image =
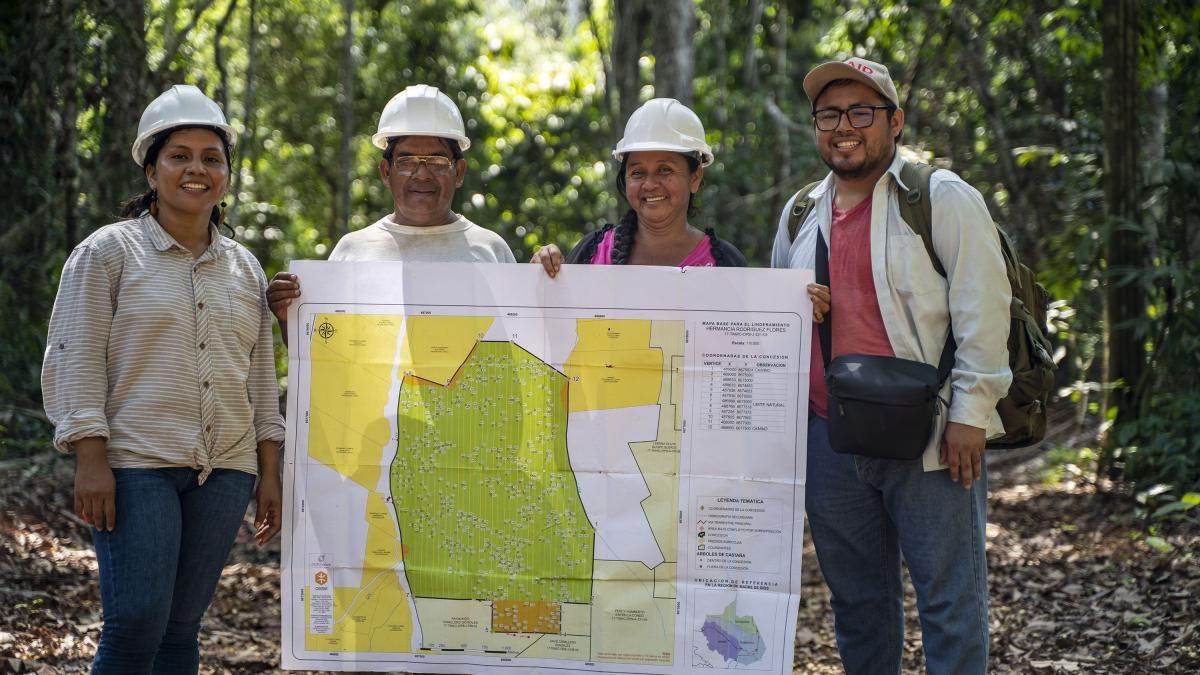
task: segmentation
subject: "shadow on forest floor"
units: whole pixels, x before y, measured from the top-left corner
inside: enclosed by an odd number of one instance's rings
[[[1097,492],[1095,485],[1085,482],[1039,483],[1030,462],[992,473],[988,534],[992,668],[993,672],[1087,673],[1194,673],[1200,668],[1200,532],[1194,527],[1161,533],[1175,548],[1170,554],[1148,549],[1129,503]],[[0,471],[0,672],[85,672],[100,629],[100,613],[94,556],[86,526],[71,512],[72,461],[54,455],[9,462]],[[201,633],[203,673],[267,672],[277,670],[280,636],[278,538],[266,551],[254,548],[248,525],[242,530]],[[809,542],[805,549],[795,672],[840,673],[826,591]],[[915,603],[910,589],[906,602],[905,672],[921,672],[923,665]]]

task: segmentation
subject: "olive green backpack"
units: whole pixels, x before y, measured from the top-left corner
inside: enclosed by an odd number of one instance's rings
[[[1045,437],[1047,406],[1054,382],[1053,371],[1055,367],[1050,351],[1051,345],[1045,333],[1047,310],[1051,297],[1030,269],[1019,262],[1007,234],[997,225],[1008,280],[1011,287],[1010,328],[1008,340],[1009,362],[1013,377],[1008,394],[997,402],[997,409],[1005,430],[1004,436],[987,441],[988,448],[1018,448],[1040,442]],[[900,172],[902,182],[911,187],[898,203],[901,217],[910,228],[921,237],[933,266],[945,278],[946,272],[933,248],[931,231],[932,209],[929,196],[930,178],[936,168],[929,165],[904,162]],[[799,229],[816,204],[808,195],[821,183],[815,182],[803,187],[795,200],[788,223],[790,239],[794,240]],[[953,339],[947,345],[955,347]]]

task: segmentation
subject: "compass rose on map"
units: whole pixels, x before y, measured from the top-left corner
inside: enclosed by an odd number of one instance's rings
[[[326,320],[317,327],[317,332],[320,337],[326,340],[330,339],[337,331],[333,325],[327,320]]]

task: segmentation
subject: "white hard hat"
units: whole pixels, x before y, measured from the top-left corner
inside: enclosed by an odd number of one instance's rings
[[[193,85],[174,85],[150,103],[142,114],[138,129],[138,135],[132,146],[132,157],[139,166],[143,166],[147,152],[157,134],[175,127],[196,125],[213,127],[222,131],[230,147],[236,144],[237,134],[233,127],[229,125],[219,106]]]
[[[444,138],[457,142],[460,150],[465,151],[471,146],[466,134],[462,115],[452,100],[433,86],[419,84],[410,86],[393,97],[386,105],[380,117],[377,131],[372,137],[373,144],[380,149],[387,149],[388,139],[398,136],[428,136]]]
[[[623,160],[626,153],[642,151],[669,151],[697,155],[702,167],[712,163],[714,157],[711,147],[706,143],[703,126],[696,114],[689,108],[673,98],[657,98],[649,101],[633,112],[626,125],[623,138],[618,142],[613,152],[613,158]]]

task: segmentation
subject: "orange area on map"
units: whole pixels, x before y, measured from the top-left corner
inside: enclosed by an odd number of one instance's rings
[[[561,633],[562,617],[561,604],[541,601],[494,600],[492,604],[492,631],[496,633],[528,633],[557,634]]]

